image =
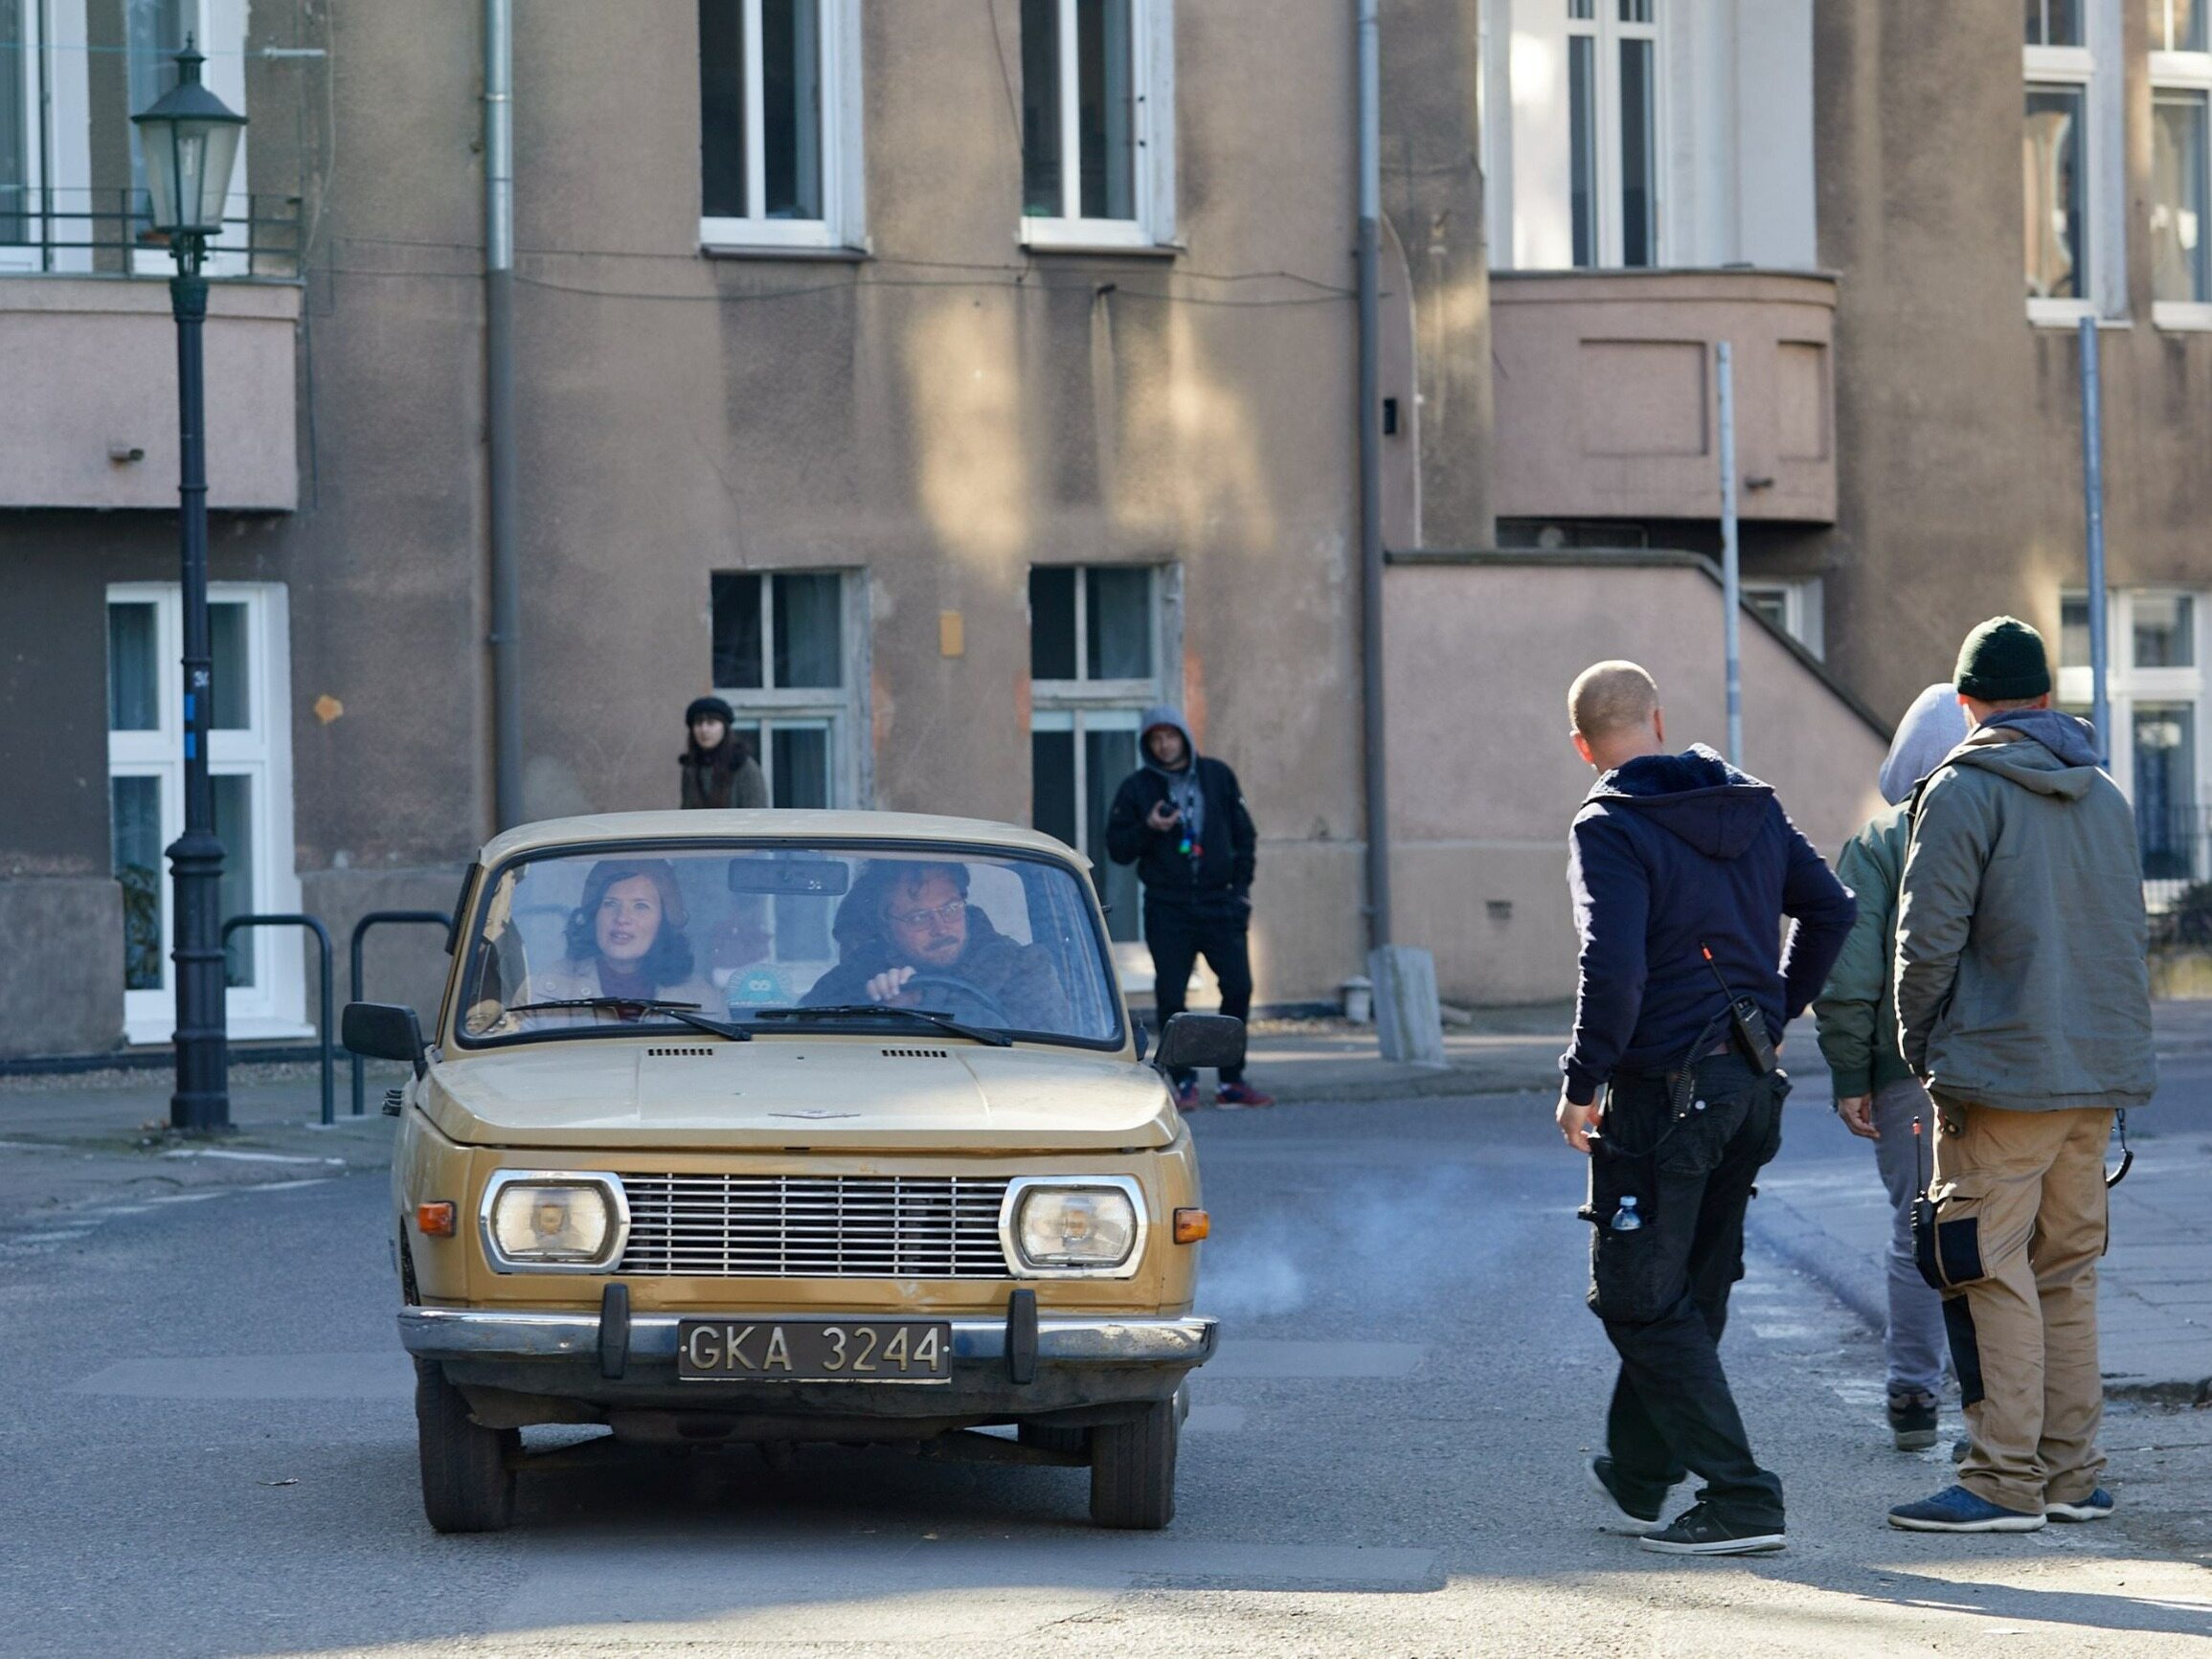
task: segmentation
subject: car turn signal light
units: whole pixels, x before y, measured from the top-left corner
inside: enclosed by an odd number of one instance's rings
[[[1193,1244],[1209,1237],[1209,1216],[1206,1210],[1197,1208],[1177,1208],[1173,1214],[1173,1238],[1178,1244]]]
[[[449,1200],[418,1203],[416,1214],[418,1230],[426,1237],[452,1237],[456,1229],[456,1205]]]

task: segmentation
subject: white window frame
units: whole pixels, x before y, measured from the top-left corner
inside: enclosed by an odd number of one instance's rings
[[[1058,58],[1062,214],[1055,216],[1022,214],[1018,237],[1027,248],[1070,251],[1138,251],[1174,248],[1176,235],[1175,162],[1174,0],[1130,0],[1130,41],[1135,159],[1133,165],[1134,216],[1128,220],[1082,217],[1075,0],[1056,0]]]
[[[245,604],[248,672],[246,729],[210,731],[209,765],[211,776],[243,775],[251,779],[255,863],[252,903],[256,913],[300,912],[302,904],[296,863],[289,718],[290,703],[287,590],[280,583],[210,583],[209,601]],[[182,601],[176,583],[120,583],[106,589],[106,604],[146,603],[154,605],[158,726],[155,729],[108,732],[108,777],[151,776],[161,779],[161,833],[164,848],[183,832]],[[226,990],[227,1023],[232,1038],[245,1040],[294,1039],[314,1034],[305,1016],[305,954],[297,929],[256,929],[254,983]],[[124,992],[124,1038],[129,1043],[167,1043],[176,1029],[172,883],[166,857],[159,868],[162,987]],[[102,650],[105,646],[106,609],[102,608]]]
[[[2075,326],[2084,316],[2114,320],[2126,316],[2125,215],[2129,194],[2125,173],[2120,0],[2083,0],[2084,46],[2022,46],[2023,90],[2036,86],[2080,87],[2085,92],[2080,170],[2084,195],[2084,247],[2089,269],[2088,294],[2077,299],[2025,297],[2028,319],[2039,325]]]
[[[2207,664],[2207,650],[2212,647],[2212,592],[2178,587],[2109,590],[2106,611],[2108,634],[2108,703],[2110,739],[2110,774],[2133,802],[2135,791],[2133,732],[2137,705],[2185,703],[2195,706],[2193,768],[2197,798],[2190,806],[2201,813],[2212,800],[2206,768],[2212,761],[2212,667]],[[2134,608],[2138,597],[2188,596],[2192,601],[2192,666],[2136,668],[2133,660]],[[2093,672],[2088,664],[2062,663],[2056,678],[2058,703],[2087,709],[2093,697]],[[2177,879],[2156,879],[2146,882],[2156,908],[2163,908],[2186,883]],[[2196,879],[2212,878],[2212,847],[2198,846]],[[2067,589],[2061,600],[2085,598],[2083,591]]]
[[[869,671],[865,572],[848,568],[784,567],[774,569],[722,569],[714,575],[749,577],[760,584],[761,671],[764,683],[773,678],[775,575],[826,575],[838,577],[841,634],[841,684],[833,687],[716,687],[714,694],[731,704],[738,727],[757,729],[756,758],[773,803],[775,780],[772,732],[775,728],[814,728],[827,729],[829,750],[828,772],[831,809],[867,809],[872,806],[873,777],[865,736],[869,730],[865,696]]]
[[[1660,9],[1684,4],[1686,0],[1648,0],[1652,17],[1647,21],[1623,21],[1619,15],[1624,0],[1592,0],[1591,18],[1574,17],[1570,0],[1548,0],[1567,11],[1566,39],[1592,39],[1596,69],[1592,186],[1596,202],[1594,262],[1588,266],[1571,266],[1572,229],[1571,130],[1567,160],[1569,170],[1563,191],[1568,210],[1569,268],[1600,270],[1622,269],[1625,242],[1622,207],[1620,41],[1649,40],[1653,50],[1651,168],[1653,198],[1652,261],[1638,270],[1668,267],[1673,258],[1672,213],[1668,211],[1674,189],[1669,85],[1671,56]],[[1571,45],[1560,54],[1561,100],[1571,123]]]
[[[1742,595],[1748,600],[1754,594],[1771,594],[1781,600],[1782,629],[1816,660],[1824,659],[1823,591],[1820,577],[1793,579],[1746,578],[1741,585]]]
[[[2155,46],[2149,53],[2149,69],[2154,114],[2156,98],[2160,92],[2184,92],[2202,98],[2206,110],[2207,154],[2200,158],[2208,185],[2212,185],[2212,51],[2167,51]],[[2153,300],[2153,322],[2158,327],[2180,330],[2212,330],[2212,292],[2204,300],[2191,302]],[[2212,223],[2201,223],[2198,232],[2200,238],[2212,237]]]
[[[25,118],[21,137],[25,146],[25,186],[31,202],[38,203],[45,182],[44,172],[52,136],[50,120],[43,106],[42,84],[53,58],[45,38],[45,9],[40,0],[26,0],[23,10],[24,35],[18,47],[11,52],[0,41],[0,74],[14,73]],[[27,242],[0,242],[0,272],[36,271],[42,268],[41,247],[46,238],[44,213],[28,209],[24,214],[28,236]]]
[[[745,43],[747,204],[754,211],[744,215],[700,215],[698,235],[703,251],[719,254],[866,252],[867,246],[865,197],[861,0],[819,0],[818,43],[822,129],[820,133],[823,215],[820,219],[770,218],[761,212],[766,194],[761,0],[720,0],[741,11]]]
[[[54,217],[90,210],[90,116],[84,0],[28,0],[25,48],[19,55],[24,75],[31,152],[26,183],[44,193],[44,206]],[[57,248],[42,258],[42,244],[54,231],[47,213],[31,213],[30,242],[0,245],[0,275],[36,272],[85,273],[93,269],[90,247]]]
[[[1168,688],[1181,683],[1183,590],[1180,565],[1151,565],[1146,607],[1150,622],[1153,676],[1143,679],[1096,680],[1082,678],[1088,665],[1088,572],[1095,569],[1126,569],[1130,567],[1098,563],[1066,566],[1053,563],[1044,568],[1073,570],[1075,679],[1030,681],[1031,733],[1064,731],[1072,733],[1076,850],[1099,868],[1108,861],[1105,847],[1090,845],[1089,818],[1083,805],[1089,785],[1086,732],[1096,730],[1135,730],[1145,708],[1174,700]],[[1117,973],[1125,991],[1149,991],[1152,985],[1152,964],[1141,935],[1142,911],[1140,904],[1138,939],[1112,941]]]

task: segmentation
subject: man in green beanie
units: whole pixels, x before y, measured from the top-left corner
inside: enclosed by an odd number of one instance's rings
[[[2114,1111],[2145,1104],[2156,1085],[2139,855],[2132,808],[2101,767],[2090,728],[2050,707],[2051,677],[2042,637],[2023,621],[2000,616],[1973,630],[1962,648],[1953,682],[1974,729],[1914,794],[1896,927],[1896,1003],[1904,1058],[1933,1098],[1932,1227],[1921,1238],[1921,1269],[1938,1289],[1972,1441],[1955,1487],[1889,1512],[1892,1524],[1911,1531],[2035,1531],[2049,1519],[2088,1522],[2112,1512],[2097,1444],[2103,1395],[2097,1350],[2096,1267],[2107,1239],[2103,1157]]]

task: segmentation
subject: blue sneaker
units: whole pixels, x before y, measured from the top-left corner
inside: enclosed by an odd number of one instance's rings
[[[2045,1502],[2045,1515],[2049,1520],[2064,1522],[2085,1522],[2109,1517],[2113,1512],[2115,1505],[2113,1497],[2106,1489],[2098,1488],[2088,1496],[2071,1503]]]
[[[1963,1487],[1954,1485],[1929,1498],[1891,1509],[1887,1513],[1890,1525],[1905,1530],[1961,1533],[1979,1532],[2026,1532],[2040,1530],[2045,1523],[2045,1515],[2009,1510],[1984,1499]]]

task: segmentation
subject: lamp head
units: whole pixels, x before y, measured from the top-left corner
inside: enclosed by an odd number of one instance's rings
[[[177,56],[178,83],[147,110],[131,117],[142,145],[153,228],[172,238],[180,262],[195,268],[203,242],[220,234],[226,198],[246,118],[229,109],[199,78],[203,58],[189,40]]]

